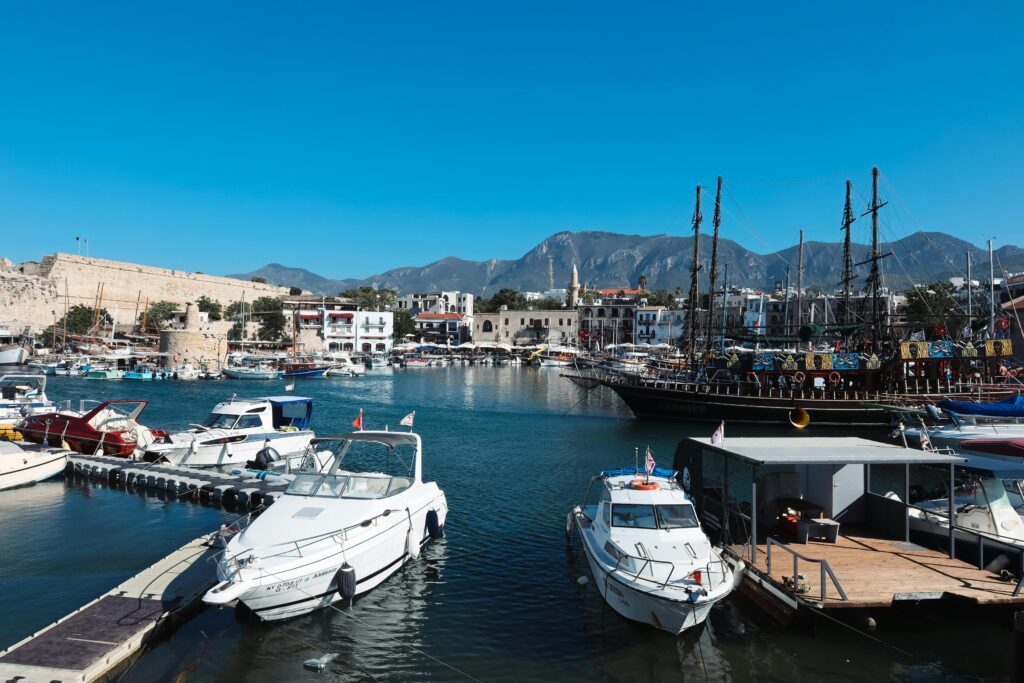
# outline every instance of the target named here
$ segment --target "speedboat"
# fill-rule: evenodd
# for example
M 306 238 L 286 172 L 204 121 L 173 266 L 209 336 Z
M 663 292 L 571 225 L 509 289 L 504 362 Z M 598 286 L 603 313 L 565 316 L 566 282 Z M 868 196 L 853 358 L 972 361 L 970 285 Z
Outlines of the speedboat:
M 227 605 L 239 600 L 262 620 L 270 621 L 295 617 L 343 600 L 349 601 L 384 582 L 410 560 L 417 558 L 424 544 L 443 535 L 447 509 L 446 497 L 435 482 L 422 482 L 422 444 L 419 435 L 410 432 L 362 431 L 314 440 L 309 448 L 317 451 L 328 450 L 333 454 L 326 472 L 297 474 L 282 497 L 255 519 L 248 515 L 223 533 L 234 533 L 216 562 L 219 583 L 202 597 L 208 605 Z
M 328 376 L 353 376 L 366 374 L 366 365 L 355 363 L 350 356 L 344 355 L 335 355 L 328 357 L 327 361 L 330 365 L 330 369 L 327 371 Z
M 66 450 L 54 448 L 27 449 L 16 443 L 0 441 L 0 490 L 33 484 L 55 476 L 64 470 L 67 454 Z
M 374 352 L 374 353 L 367 355 L 364 362 L 365 366 L 369 369 L 375 369 L 387 367 L 388 363 L 388 355 L 383 352 Z
M 149 445 L 142 453 L 143 460 L 154 462 L 168 462 L 174 465 L 198 467 L 212 467 L 244 464 L 255 459 L 258 452 L 268 446 L 284 459 L 302 456 L 315 434 L 308 428 L 312 412 L 312 398 L 282 396 L 247 399 L 234 398 L 216 405 L 202 423 L 191 425 L 191 429 L 173 434 L 167 438 Z
M 68 412 L 39 413 L 27 417 L 16 426 L 28 442 L 67 448 L 83 454 L 101 454 L 132 458 L 137 448 L 141 450 L 158 440 L 166 439 L 166 431 L 146 427 L 137 421 L 148 402 L 144 400 L 113 400 L 100 403 L 83 414 Z
M 1003 439 L 1024 438 L 1024 423 L 1006 422 L 979 422 L 978 419 L 955 415 L 952 422 L 930 427 L 923 426 L 907 427 L 904 432 L 908 438 L 919 440 L 924 429 L 928 437 L 934 447 L 949 447 L 960 450 L 962 443 L 968 440 L 989 439 Z
M 222 370 L 223 374 L 229 378 L 236 379 L 263 380 L 269 380 L 280 379 L 282 372 L 268 364 L 258 364 L 260 365 L 225 366 Z
M 694 506 L 669 470 L 656 468 L 648 475 L 637 467 L 601 472 L 592 479 L 586 504 L 574 506 L 567 517 L 567 534 L 578 533 L 595 583 L 606 602 L 622 616 L 676 634 L 705 622 L 714 604 L 725 598 L 742 579 L 743 563 L 728 558 L 713 546 L 700 526 Z

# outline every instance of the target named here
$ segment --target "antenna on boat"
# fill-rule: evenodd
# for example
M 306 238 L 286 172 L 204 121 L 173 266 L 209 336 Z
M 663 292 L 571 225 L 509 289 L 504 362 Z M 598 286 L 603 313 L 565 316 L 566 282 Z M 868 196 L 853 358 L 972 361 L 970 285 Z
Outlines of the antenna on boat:
M 689 336 L 689 350 L 691 367 L 693 363 L 696 343 L 696 315 L 698 304 L 698 272 L 700 268 L 700 226 L 702 221 L 701 206 L 701 185 L 696 185 L 696 202 L 692 221 L 694 234 L 693 243 L 693 254 L 691 268 L 691 281 L 688 302 L 687 321 Z

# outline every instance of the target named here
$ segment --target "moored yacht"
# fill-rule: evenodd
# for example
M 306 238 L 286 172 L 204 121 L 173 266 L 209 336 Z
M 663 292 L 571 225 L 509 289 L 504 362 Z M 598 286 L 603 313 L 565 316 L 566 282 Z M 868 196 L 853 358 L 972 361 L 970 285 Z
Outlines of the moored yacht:
M 44 375 L 33 375 L 12 374 L 0 376 L 0 436 L 11 434 L 16 424 L 29 415 L 54 410 L 54 403 L 48 399 L 45 393 L 46 380 Z
M 33 484 L 48 479 L 61 473 L 64 469 L 68 450 L 47 447 L 33 449 L 29 449 L 15 443 L 0 441 L 0 490 Z
M 191 425 L 191 429 L 173 434 L 166 439 L 149 445 L 142 454 L 143 459 L 150 462 L 165 461 L 175 465 L 198 467 L 213 467 L 243 464 L 255 459 L 259 451 L 266 447 L 271 448 L 284 460 L 301 457 L 315 434 L 308 429 L 312 412 L 312 399 L 292 396 L 246 399 L 234 398 L 216 405 L 202 423 Z
M 741 579 L 743 566 L 725 558 L 711 543 L 701 528 L 693 505 L 670 471 L 656 468 L 647 476 L 637 467 L 602 472 L 592 479 L 586 504 L 572 508 L 567 519 L 567 533 L 578 533 L 597 588 L 609 605 L 624 617 L 678 634 L 705 621 L 712 606 L 727 596 Z
M 207 604 L 226 605 L 238 600 L 267 622 L 298 616 L 342 600 L 351 600 L 385 581 L 408 561 L 417 557 L 423 544 L 442 535 L 447 511 L 446 497 L 436 483 L 421 481 L 422 445 L 419 435 L 409 432 L 363 431 L 314 440 L 309 448 L 334 454 L 325 472 L 298 474 L 283 496 L 255 519 L 245 518 L 228 530 L 236 532 L 217 561 L 218 584 L 203 596 Z

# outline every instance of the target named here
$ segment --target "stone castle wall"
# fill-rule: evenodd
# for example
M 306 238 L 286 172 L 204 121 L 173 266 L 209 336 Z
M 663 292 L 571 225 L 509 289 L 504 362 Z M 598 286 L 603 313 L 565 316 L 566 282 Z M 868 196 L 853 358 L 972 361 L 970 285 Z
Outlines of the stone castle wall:
M 0 321 L 12 321 L 19 327 L 30 327 L 37 332 L 63 316 L 66 301 L 68 307 L 78 304 L 92 306 L 96 299 L 98 286 L 102 286 L 103 293 L 102 306 L 123 323 L 133 319 L 137 306 L 141 312 L 147 297 L 150 303 L 165 300 L 183 305 L 204 295 L 225 305 L 241 299 L 244 292 L 247 302 L 262 296 L 287 296 L 288 288 L 222 277 L 59 253 L 46 256 L 40 262 L 37 275 L 24 274 L 12 264 L 0 269 Z

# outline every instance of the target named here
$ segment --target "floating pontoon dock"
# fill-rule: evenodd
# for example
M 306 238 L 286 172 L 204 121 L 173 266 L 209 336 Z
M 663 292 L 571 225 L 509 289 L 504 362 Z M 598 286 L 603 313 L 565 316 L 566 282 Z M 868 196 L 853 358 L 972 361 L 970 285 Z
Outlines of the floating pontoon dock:
M 957 526 L 939 540 L 940 549 L 932 550 L 911 543 L 911 468 L 925 466 L 955 489 L 954 469 L 968 460 L 952 454 L 917 450 L 856 438 L 729 438 L 714 445 L 707 439 L 685 439 L 677 449 L 674 466 L 697 507 L 708 535 L 748 563 L 741 589 L 780 620 L 788 620 L 801 608 L 885 608 L 899 601 L 961 599 L 981 605 L 1024 605 L 1024 548 Z M 903 486 L 885 496 L 872 491 L 872 466 L 885 466 L 889 475 L 898 472 Z M 957 538 L 967 535 L 979 553 L 975 564 L 957 558 Z M 985 568 L 985 561 L 1006 555 L 1000 566 L 1012 573 L 1007 579 Z M 953 496 L 949 496 L 948 519 L 955 519 Z
M 16 681 L 20 683 L 88 682 L 103 678 L 140 651 L 143 646 L 189 610 L 216 581 L 212 565 L 206 561 L 222 548 L 216 533 L 192 541 L 90 603 L 0 653 L 0 681 Z
M 280 496 L 289 484 L 270 473 L 261 473 L 255 476 L 233 475 L 210 470 L 146 463 L 109 456 L 69 453 L 66 469 L 67 474 L 75 474 L 131 489 L 144 489 L 150 491 L 161 492 L 187 500 L 249 510 L 269 505 Z

